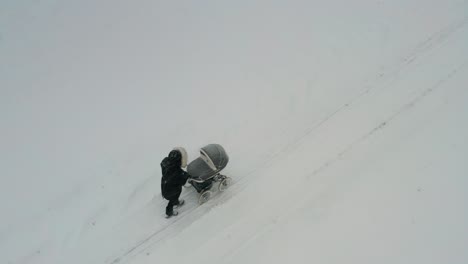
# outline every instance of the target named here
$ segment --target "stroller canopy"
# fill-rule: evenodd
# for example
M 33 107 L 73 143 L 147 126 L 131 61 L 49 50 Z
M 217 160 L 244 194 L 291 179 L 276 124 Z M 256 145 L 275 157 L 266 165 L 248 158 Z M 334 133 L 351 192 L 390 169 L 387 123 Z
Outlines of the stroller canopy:
M 210 144 L 200 149 L 200 157 L 191 162 L 188 166 L 187 170 L 190 175 L 195 178 L 203 179 L 207 179 L 214 175 L 226 167 L 229 160 L 229 158 L 227 154 L 222 146 L 218 144 Z

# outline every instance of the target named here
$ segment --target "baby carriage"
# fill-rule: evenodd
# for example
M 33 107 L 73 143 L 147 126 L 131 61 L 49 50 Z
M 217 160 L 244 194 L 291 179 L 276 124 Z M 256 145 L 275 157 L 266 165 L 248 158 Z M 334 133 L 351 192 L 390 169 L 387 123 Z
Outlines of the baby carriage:
M 199 199 L 199 204 L 202 204 L 210 199 L 212 195 L 212 189 L 214 182 L 219 182 L 218 189 L 220 191 L 226 190 L 231 183 L 233 179 L 219 173 L 226 167 L 229 160 L 229 158 L 222 146 L 217 144 L 210 144 L 200 149 L 200 157 L 199 157 L 188 164 L 187 171 L 190 175 L 190 179 L 188 181 L 197 191 L 200 194 Z

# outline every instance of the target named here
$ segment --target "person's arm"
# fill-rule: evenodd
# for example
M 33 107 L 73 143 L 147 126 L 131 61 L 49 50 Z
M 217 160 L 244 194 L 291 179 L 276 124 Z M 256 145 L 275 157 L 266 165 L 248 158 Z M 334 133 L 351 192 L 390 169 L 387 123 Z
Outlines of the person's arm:
M 184 186 L 187 182 L 187 181 L 190 177 L 190 176 L 187 172 L 182 170 L 183 172 L 183 184 Z
M 188 173 L 181 169 L 180 170 L 179 177 L 177 177 L 177 184 L 181 185 L 181 186 L 185 185 L 187 181 L 190 176 Z

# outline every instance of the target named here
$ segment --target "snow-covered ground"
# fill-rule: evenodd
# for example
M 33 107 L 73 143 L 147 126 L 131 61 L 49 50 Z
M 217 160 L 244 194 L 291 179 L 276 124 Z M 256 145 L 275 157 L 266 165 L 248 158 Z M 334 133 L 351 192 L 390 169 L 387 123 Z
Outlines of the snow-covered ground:
M 252 1 L 151 1 L 147 0 L 1 1 L 0 7 L 0 263 L 16 264 L 37 263 L 133 263 L 468 263 L 468 2 L 460 0 Z M 231 188 L 199 207 L 194 189 L 185 189 L 181 197 L 187 201 L 176 218 L 164 219 L 165 202 L 160 196 L 160 162 L 174 146 L 184 146 L 189 152 L 189 160 L 197 157 L 198 149 L 208 143 L 223 144 L 231 158 L 224 172 L 235 180 Z

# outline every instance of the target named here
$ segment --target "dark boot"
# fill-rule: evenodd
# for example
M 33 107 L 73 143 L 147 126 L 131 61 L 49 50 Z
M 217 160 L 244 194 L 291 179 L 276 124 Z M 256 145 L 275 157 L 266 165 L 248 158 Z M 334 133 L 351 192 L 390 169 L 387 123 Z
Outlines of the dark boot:
M 178 212 L 177 211 L 173 211 L 171 214 L 167 214 L 166 212 L 166 218 L 169 218 L 173 216 L 177 216 L 178 214 Z
M 180 203 L 178 199 L 171 199 L 173 200 L 169 200 L 169 202 L 166 208 L 166 214 L 167 218 L 178 215 L 178 212 L 173 210 L 174 206 Z
M 173 208 L 178 208 L 182 206 L 183 204 L 184 206 L 185 201 L 182 199 L 177 201 L 179 202 L 173 206 L 175 207 Z

